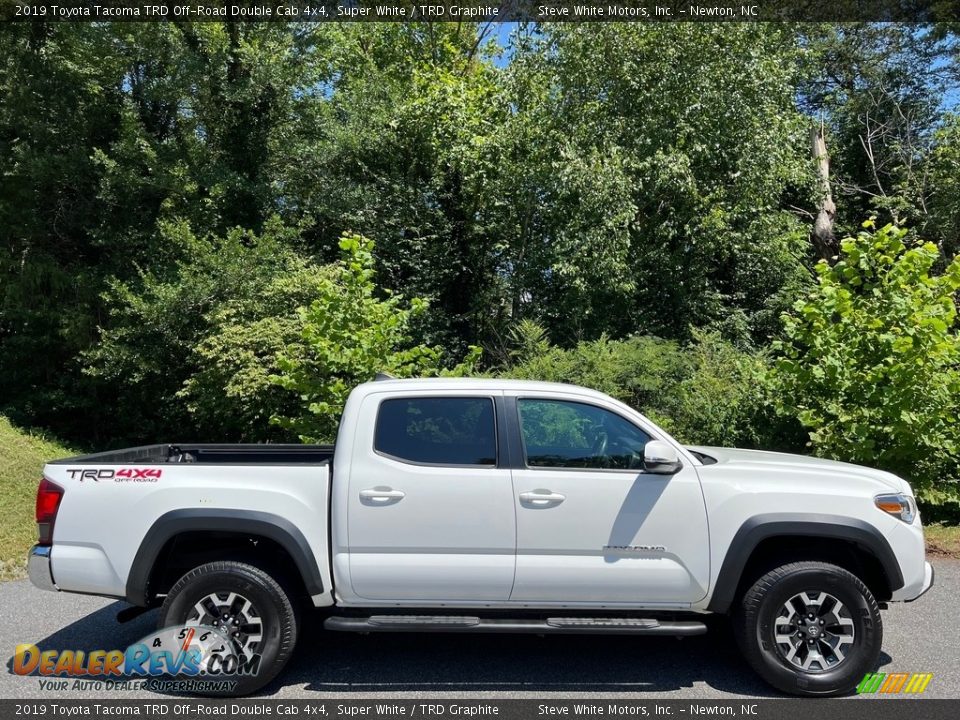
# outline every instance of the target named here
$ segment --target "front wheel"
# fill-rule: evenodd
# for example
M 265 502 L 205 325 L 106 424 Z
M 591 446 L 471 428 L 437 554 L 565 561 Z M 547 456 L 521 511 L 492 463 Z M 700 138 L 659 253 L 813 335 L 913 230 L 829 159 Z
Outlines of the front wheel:
M 200 690 L 199 694 L 235 696 L 248 694 L 261 688 L 276 676 L 288 661 L 296 643 L 298 626 L 296 613 L 285 590 L 274 578 L 258 567 L 240 562 L 222 561 L 205 564 L 193 569 L 178 580 L 171 589 L 160 611 L 159 627 L 210 628 L 225 639 L 222 664 L 219 657 L 215 668 L 217 675 L 205 674 L 203 680 L 225 680 L 235 684 L 229 689 Z M 220 667 L 230 671 L 226 676 L 219 674 Z
M 882 641 L 882 622 L 876 600 L 864 583 L 852 573 L 826 562 L 792 562 L 762 575 L 744 595 L 734 617 L 734 629 L 739 646 L 749 664 L 771 685 L 790 694 L 806 696 L 833 696 L 849 692 L 878 664 Z

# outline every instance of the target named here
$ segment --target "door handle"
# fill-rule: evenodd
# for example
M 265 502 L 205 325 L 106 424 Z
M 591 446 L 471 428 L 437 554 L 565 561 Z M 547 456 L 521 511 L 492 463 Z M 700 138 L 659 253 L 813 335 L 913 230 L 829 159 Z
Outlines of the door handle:
M 521 502 L 528 503 L 540 506 L 561 504 L 565 499 L 565 495 L 543 490 L 535 490 L 537 491 L 524 492 L 519 494 L 519 498 Z
M 398 501 L 405 497 L 405 493 L 399 490 L 394 490 L 388 487 L 376 487 L 376 488 L 361 490 L 359 496 L 361 500 L 377 504 L 385 504 Z

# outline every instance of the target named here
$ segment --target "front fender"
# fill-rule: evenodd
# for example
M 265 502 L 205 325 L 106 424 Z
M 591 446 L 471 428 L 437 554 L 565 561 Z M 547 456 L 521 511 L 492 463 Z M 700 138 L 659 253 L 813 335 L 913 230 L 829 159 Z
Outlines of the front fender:
M 733 602 L 744 570 L 753 552 L 762 541 L 777 536 L 802 536 L 852 541 L 876 557 L 885 573 L 891 591 L 896 591 L 905 585 L 900 565 L 888 541 L 876 527 L 864 521 L 848 517 L 809 513 L 771 513 L 754 516 L 744 522 L 733 537 L 724 559 L 707 610 L 718 613 L 726 613 Z

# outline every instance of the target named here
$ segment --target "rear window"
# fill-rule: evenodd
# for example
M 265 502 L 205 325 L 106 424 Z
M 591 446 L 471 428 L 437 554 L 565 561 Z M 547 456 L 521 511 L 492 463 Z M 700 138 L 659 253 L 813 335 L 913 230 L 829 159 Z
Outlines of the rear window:
M 389 399 L 382 402 L 377 416 L 374 444 L 376 452 L 407 462 L 425 464 L 492 466 L 496 465 L 496 436 L 493 401 L 489 398 L 445 398 L 407 398 Z

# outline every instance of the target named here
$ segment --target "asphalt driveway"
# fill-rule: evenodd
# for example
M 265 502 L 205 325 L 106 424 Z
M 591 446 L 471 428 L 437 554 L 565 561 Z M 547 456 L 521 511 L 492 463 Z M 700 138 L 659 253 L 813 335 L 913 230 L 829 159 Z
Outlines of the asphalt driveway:
M 779 697 L 754 675 L 740 658 L 725 624 L 718 620 L 707 635 L 683 639 L 600 636 L 489 636 L 380 634 L 362 635 L 325 632 L 314 622 L 302 636 L 297 653 L 282 676 L 265 689 L 264 695 L 279 698 L 386 697 L 531 698 L 562 697 L 730 699 L 740 697 Z M 0 675 L 0 698 L 125 698 L 152 697 L 151 692 L 123 690 L 91 692 L 41 689 L 38 678 L 13 675 L 10 660 L 17 644 L 31 642 L 43 649 L 122 649 L 152 631 L 156 621 L 155 610 L 123 625 L 116 622 L 116 614 L 125 604 L 99 598 L 41 592 L 25 581 L 0 583 L 0 649 L 6 661 Z M 960 561 L 934 558 L 936 585 L 926 596 L 913 604 L 896 604 L 883 614 L 885 635 L 881 672 L 933 672 L 925 697 L 960 698 L 960 633 L 956 601 L 960 594 Z

